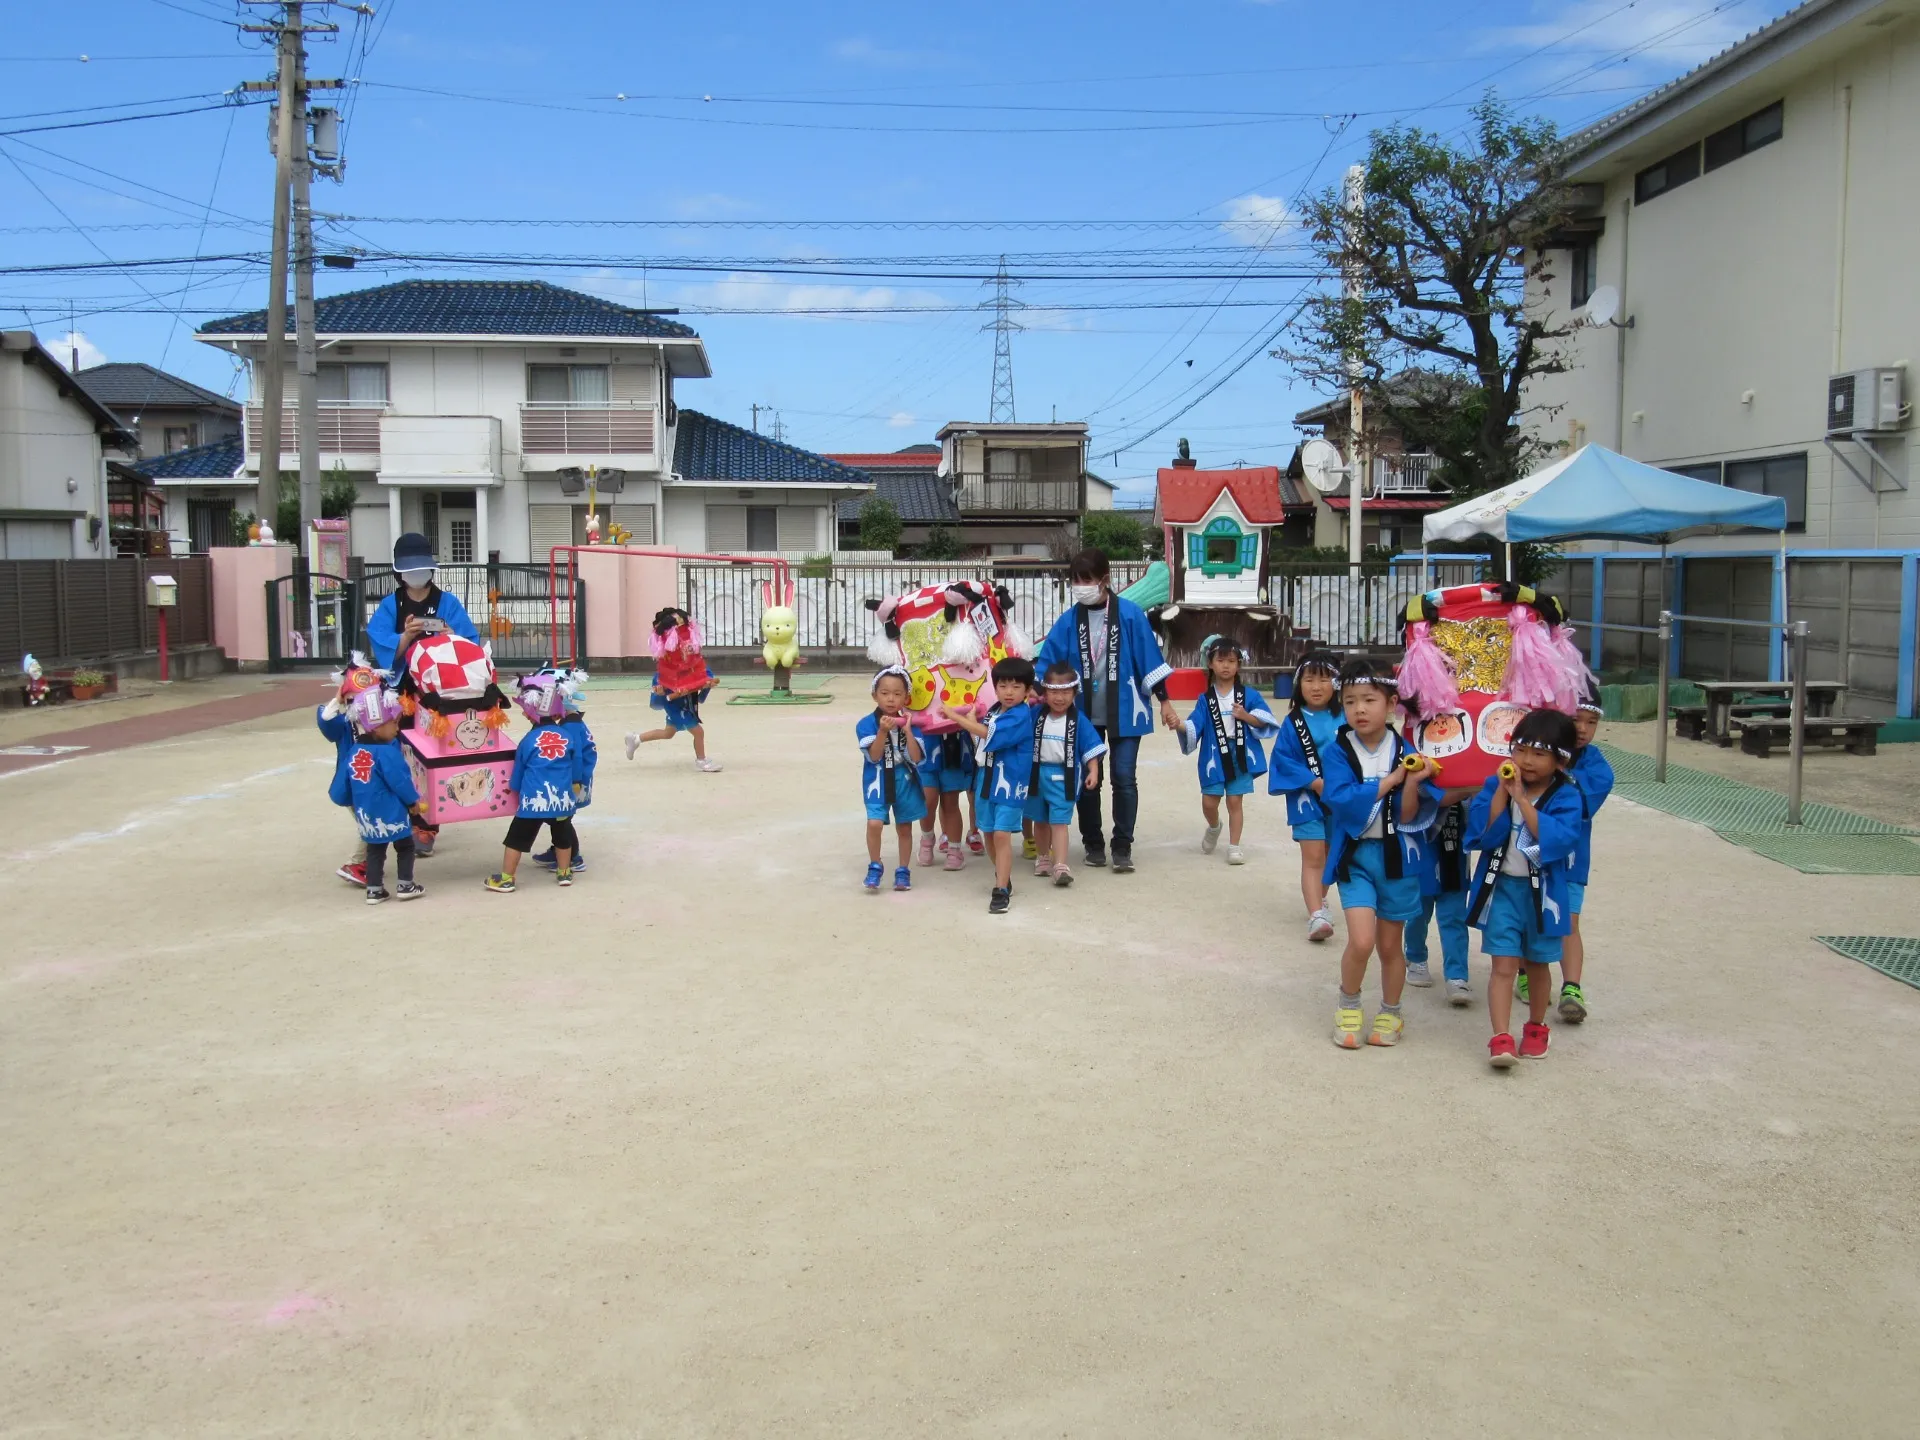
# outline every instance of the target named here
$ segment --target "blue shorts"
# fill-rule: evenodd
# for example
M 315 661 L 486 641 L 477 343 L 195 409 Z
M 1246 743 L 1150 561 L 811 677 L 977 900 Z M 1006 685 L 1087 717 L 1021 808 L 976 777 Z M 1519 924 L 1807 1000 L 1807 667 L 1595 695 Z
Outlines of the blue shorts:
M 1290 826 L 1290 833 L 1295 842 L 1308 841 L 1324 841 L 1328 839 L 1327 823 L 1324 816 Z
M 1583 908 L 1586 885 L 1579 883 L 1570 883 L 1568 887 L 1570 903 L 1570 913 L 1574 915 L 1580 914 Z
M 1496 881 L 1494 891 L 1485 913 L 1482 943 L 1483 953 L 1489 956 L 1516 956 L 1528 963 L 1546 964 L 1559 963 L 1562 958 L 1562 938 L 1543 934 L 1534 912 L 1532 887 L 1528 878 L 1501 874 Z
M 674 700 L 662 700 L 656 696 L 653 700 L 654 707 L 662 711 L 666 725 L 677 732 L 690 730 L 701 725 L 698 702 L 691 697 Z
M 1077 796 L 1069 793 L 1065 765 L 1044 763 L 1040 766 L 1040 784 L 1037 791 L 1030 793 L 1024 807 L 1024 816 L 1039 823 L 1062 824 L 1071 822 L 1075 817 Z
M 868 820 L 901 824 L 914 823 L 925 817 L 928 812 L 922 792 L 916 785 L 908 784 L 899 787 L 899 795 L 890 818 L 886 804 L 869 797 L 864 801 Z
M 1021 833 L 1023 828 L 1025 801 L 997 801 L 980 798 L 977 807 L 978 828 L 983 832 Z
M 960 793 L 972 790 L 977 769 L 969 740 L 963 750 L 964 762 L 959 768 L 942 765 L 944 748 L 942 736 L 928 736 L 924 738 L 925 757 L 918 767 L 920 785 L 925 789 L 945 793 Z
M 1423 910 L 1419 876 L 1410 872 L 1397 879 L 1387 878 L 1384 868 L 1384 842 L 1379 839 L 1362 839 L 1354 848 L 1346 866 L 1347 876 L 1336 881 L 1342 909 L 1371 909 L 1380 920 L 1404 923 L 1418 918 Z
M 1254 792 L 1253 776 L 1242 773 L 1230 781 L 1222 782 L 1201 781 L 1201 792 L 1203 796 L 1246 795 Z

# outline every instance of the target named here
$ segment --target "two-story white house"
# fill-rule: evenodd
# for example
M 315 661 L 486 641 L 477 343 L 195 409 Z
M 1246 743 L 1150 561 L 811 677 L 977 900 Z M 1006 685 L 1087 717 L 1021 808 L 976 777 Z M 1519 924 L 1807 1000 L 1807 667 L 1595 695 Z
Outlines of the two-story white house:
M 668 543 L 684 550 L 822 552 L 834 549 L 833 506 L 870 485 L 859 472 L 677 406 L 675 382 L 712 374 L 698 333 L 665 316 L 536 281 L 415 280 L 329 297 L 315 304 L 320 350 L 320 465 L 351 474 L 359 491 L 351 522 L 352 552 L 375 564 L 386 561 L 394 536 L 413 529 L 429 535 L 443 564 L 544 560 L 552 546 L 582 542 L 589 496 L 566 472 L 592 467 L 625 472 L 621 489 L 596 493 L 601 512 L 631 531 L 634 544 Z M 223 486 L 205 474 L 174 477 L 183 531 L 192 501 L 237 495 L 247 509 L 260 465 L 260 365 L 265 347 L 264 311 L 204 323 L 197 338 L 246 359 L 253 381 L 237 468 Z M 288 344 L 280 469 L 297 470 L 296 377 Z

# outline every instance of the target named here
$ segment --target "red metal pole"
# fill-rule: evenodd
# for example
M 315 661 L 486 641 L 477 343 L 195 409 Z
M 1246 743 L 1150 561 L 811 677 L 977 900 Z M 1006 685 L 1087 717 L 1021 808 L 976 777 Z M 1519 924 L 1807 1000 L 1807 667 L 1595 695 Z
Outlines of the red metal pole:
M 167 614 L 166 607 L 156 607 L 158 623 L 158 641 L 160 680 L 166 683 L 169 679 L 169 660 Z

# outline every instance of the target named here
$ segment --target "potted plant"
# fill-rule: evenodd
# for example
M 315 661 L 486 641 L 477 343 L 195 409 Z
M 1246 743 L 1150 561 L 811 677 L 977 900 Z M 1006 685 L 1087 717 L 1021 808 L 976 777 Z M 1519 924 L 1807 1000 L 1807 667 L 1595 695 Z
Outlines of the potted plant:
M 69 679 L 69 688 L 72 699 L 79 701 L 94 699 L 107 689 L 107 677 L 100 671 L 89 669 L 78 669 L 73 672 Z

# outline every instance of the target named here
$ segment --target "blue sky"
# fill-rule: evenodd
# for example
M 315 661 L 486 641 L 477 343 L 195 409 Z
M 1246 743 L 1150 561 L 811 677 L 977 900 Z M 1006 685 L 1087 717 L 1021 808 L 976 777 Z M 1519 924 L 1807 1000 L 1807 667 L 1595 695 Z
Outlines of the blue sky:
M 1263 343 L 1312 282 L 1288 217 L 1300 193 L 1332 185 L 1374 128 L 1400 120 L 1449 131 L 1486 87 L 1569 128 L 1627 102 L 1788 8 L 1779 0 L 1506 0 L 1477 4 L 1190 0 L 1175 4 L 909 6 L 844 3 L 694 5 L 377 0 L 372 18 L 335 7 L 340 39 L 310 44 L 312 75 L 349 77 L 346 183 L 317 182 L 326 247 L 399 256 L 320 276 L 322 294 L 413 276 L 535 276 L 634 303 L 679 307 L 706 339 L 716 377 L 681 386 L 681 403 L 747 424 L 752 403 L 775 406 L 791 441 L 824 451 L 887 450 L 928 439 L 945 420 L 987 418 L 992 354 L 982 278 L 1007 253 L 1026 329 L 1012 340 L 1019 419 L 1087 419 L 1097 468 L 1139 494 L 1183 434 L 1204 464 L 1283 462 L 1296 437 L 1290 417 L 1313 399 Z M 221 91 L 271 72 L 270 56 L 234 24 L 268 8 L 222 0 L 91 0 L 71 6 L 10 5 L 0 58 L 0 266 L 94 263 L 87 275 L 0 275 L 0 322 L 64 345 L 74 310 L 84 356 L 153 362 L 222 392 L 239 387 L 230 360 L 191 339 L 200 320 L 262 305 L 271 170 L 264 109 L 216 109 Z M 170 109 L 195 113 L 73 128 L 40 128 Z M 232 256 L 122 271 L 115 264 Z

